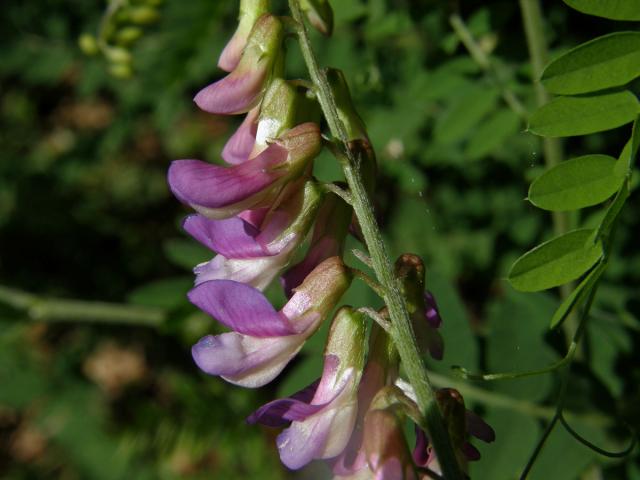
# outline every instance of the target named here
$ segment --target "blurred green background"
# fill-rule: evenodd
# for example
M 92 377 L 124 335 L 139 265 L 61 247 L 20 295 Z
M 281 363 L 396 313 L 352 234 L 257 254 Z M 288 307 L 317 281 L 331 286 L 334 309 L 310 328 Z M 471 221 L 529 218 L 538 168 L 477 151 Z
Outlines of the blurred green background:
M 216 67 L 217 56 L 235 27 L 237 1 L 165 0 L 159 8 L 160 17 L 131 49 L 136 74 L 130 79 L 113 78 L 104 58 L 83 56 L 76 42 L 83 32 L 96 32 L 105 4 L 76 0 L 44 0 L 4 3 L 0 32 L 0 477 L 10 479 L 242 479 L 327 478 L 327 471 L 319 463 L 293 475 L 279 465 L 272 429 L 245 425 L 244 418 L 262 403 L 308 384 L 320 374 L 321 331 L 274 384 L 256 391 L 241 389 L 200 373 L 191 360 L 190 347 L 203 334 L 219 331 L 217 324 L 186 302 L 194 265 L 212 256 L 181 232 L 180 221 L 188 212 L 169 194 L 164 176 L 172 158 L 199 158 L 219 163 L 220 150 L 241 119 L 218 117 L 198 111 L 191 99 L 198 89 L 223 75 Z M 455 386 L 496 429 L 496 443 L 479 446 L 483 459 L 471 468 L 472 479 L 516 479 L 554 407 L 555 375 L 491 384 L 467 383 L 451 377 L 450 365 L 462 365 L 474 371 L 522 370 L 546 365 L 564 354 L 562 334 L 548 333 L 547 324 L 559 301 L 556 293 L 522 294 L 514 292 L 503 279 L 513 259 L 551 235 L 551 218 L 524 201 L 528 183 L 545 168 L 540 143 L 501 98 L 500 84 L 515 94 L 530 112 L 535 106 L 528 56 L 517 1 L 461 1 L 458 12 L 494 67 L 488 73 L 472 60 L 448 23 L 457 2 L 393 0 L 335 0 L 336 30 L 331 41 L 314 36 L 322 63 L 343 69 L 378 153 L 381 174 L 377 200 L 380 219 L 394 255 L 413 251 L 426 259 L 428 288 L 436 294 L 444 321 L 445 359 L 433 368 L 438 386 Z M 572 372 L 567 408 L 576 429 L 600 445 L 621 450 L 627 435 L 620 420 L 639 426 L 640 264 L 637 208 L 627 208 L 617 240 L 616 253 L 598 297 L 584 345 L 583 360 Z M 539 479 L 640 479 L 637 456 L 617 461 L 598 456 L 556 428 L 530 478 Z M 556 0 L 543 3 L 552 56 L 598 35 L 634 26 L 579 15 Z M 631 127 L 570 140 L 564 144 L 565 159 L 592 152 L 619 155 Z M 357 282 L 348 293 L 345 303 L 379 306 L 379 301 Z M 339 179 L 339 167 L 325 153 L 316 162 L 316 174 L 323 179 Z M 288 68 L 292 77 L 306 75 L 295 43 L 289 42 Z M 586 211 L 574 224 L 590 224 L 599 211 Z M 276 287 L 269 294 L 276 304 L 283 300 Z

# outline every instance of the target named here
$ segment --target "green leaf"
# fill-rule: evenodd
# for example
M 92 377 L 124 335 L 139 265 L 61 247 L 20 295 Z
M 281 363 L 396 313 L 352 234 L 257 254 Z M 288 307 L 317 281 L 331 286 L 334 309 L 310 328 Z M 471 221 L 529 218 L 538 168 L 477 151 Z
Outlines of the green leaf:
M 549 92 L 558 94 L 571 95 L 587 93 L 608 88 L 625 85 L 640 75 L 640 32 L 616 32 L 589 41 L 571 50 L 549 64 L 542 74 L 541 81 Z
M 553 100 L 533 113 L 529 122 L 529 129 L 532 133 L 545 137 L 562 137 L 588 134 L 613 129 L 633 121 L 640 111 L 638 101 L 635 95 L 628 91 L 589 96 L 575 97 L 560 97 Z
M 590 272 L 566 299 L 562 303 L 555 312 L 550 323 L 550 329 L 553 329 L 560 325 L 574 309 L 578 308 L 586 299 L 588 294 L 605 270 L 605 263 L 600 263 L 597 267 Z
M 574 210 L 598 204 L 604 201 L 617 192 L 621 185 L 623 178 L 615 174 L 616 159 L 606 155 L 588 155 L 563 162 L 548 170 L 531 184 L 528 195 L 529 202 L 542 209 L 553 211 L 563 211 Z
M 508 275 L 508 279 L 514 288 L 521 291 L 539 291 L 565 284 L 579 277 L 595 264 L 602 257 L 602 248 L 599 242 L 593 242 L 594 229 L 582 229 L 572 231 L 544 243 L 531 250 L 514 262 Z
M 567 5 L 583 13 L 615 20 L 632 21 L 640 21 L 640 3 L 636 0 L 563 0 Z

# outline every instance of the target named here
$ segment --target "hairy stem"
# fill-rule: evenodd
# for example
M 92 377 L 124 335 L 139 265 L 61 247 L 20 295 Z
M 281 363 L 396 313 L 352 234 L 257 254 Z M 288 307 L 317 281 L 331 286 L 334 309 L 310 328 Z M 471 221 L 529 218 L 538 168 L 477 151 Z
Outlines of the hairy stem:
M 360 170 L 360 160 L 349 147 L 346 129 L 339 118 L 334 98 L 324 72 L 320 70 L 304 22 L 298 0 L 289 0 L 290 10 L 295 21 L 301 50 L 311 78 L 317 90 L 316 94 L 332 135 L 341 143 L 346 158 L 342 163 L 344 174 L 351 192 L 354 211 L 360 224 L 376 276 L 384 292 L 384 299 L 388 309 L 392 325 L 392 336 L 410 382 L 414 388 L 419 408 L 424 416 L 428 431 L 444 475 L 447 480 L 463 480 L 465 477 L 458 463 L 431 384 L 422 358 L 419 352 L 404 298 L 401 294 L 398 282 L 393 273 L 393 265 L 388 254 L 375 218 L 373 206 L 363 183 Z

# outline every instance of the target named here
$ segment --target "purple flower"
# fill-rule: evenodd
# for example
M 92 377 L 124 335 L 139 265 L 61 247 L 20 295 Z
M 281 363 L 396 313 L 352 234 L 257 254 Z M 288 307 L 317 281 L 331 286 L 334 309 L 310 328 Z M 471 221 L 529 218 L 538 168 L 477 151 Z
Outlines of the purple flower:
M 217 219 L 229 218 L 245 210 L 260 208 L 271 205 L 286 183 L 302 175 L 309 162 L 320 152 L 321 140 L 319 125 L 312 123 L 305 123 L 289 130 L 279 138 L 254 159 L 229 167 L 223 167 L 196 160 L 179 160 L 172 162 L 168 174 L 168 183 L 175 196 L 181 201 L 189 205 L 206 217 Z
M 315 182 L 309 181 L 301 188 L 291 184 L 286 188 L 298 189 L 276 209 L 269 211 L 262 210 L 247 212 L 238 216 L 222 220 L 214 220 L 198 215 L 188 216 L 182 227 L 192 236 L 201 243 L 219 254 L 212 260 L 195 267 L 196 285 L 211 280 L 232 280 L 250 285 L 263 291 L 286 266 L 311 227 L 322 195 L 319 188 Z
M 314 459 L 323 459 L 335 457 L 343 451 L 352 433 L 358 411 L 357 390 L 364 362 L 364 347 L 365 327 L 362 315 L 346 307 L 338 311 L 331 327 L 325 351 L 325 360 L 323 374 L 315 390 L 313 385 L 288 398 L 273 401 L 263 406 L 248 418 L 249 423 L 259 422 L 271 426 L 283 426 L 291 422 L 290 426 L 278 436 L 277 443 L 282 462 L 291 469 L 299 469 Z
M 388 385 L 392 385 L 398 377 L 398 357 L 390 337 L 378 326 L 374 325 L 371 331 L 369 342 L 369 356 L 358 390 L 358 416 L 354 430 L 347 446 L 341 455 L 331 461 L 332 470 L 334 474 L 343 477 L 349 477 L 363 470 L 367 471 L 367 459 L 364 444 L 364 428 L 365 416 L 378 392 Z
M 459 461 L 463 464 L 469 461 L 477 461 L 480 457 L 480 452 L 467 440 L 470 435 L 488 443 L 495 441 L 495 431 L 475 413 L 465 409 L 464 399 L 457 390 L 450 388 L 444 388 L 436 391 L 436 397 L 444 418 L 445 423 L 448 428 L 450 437 L 457 454 Z M 413 454 L 416 464 L 420 466 L 428 466 L 437 463 L 437 459 L 426 434 L 422 429 L 416 427 L 416 443 Z
M 428 352 L 432 358 L 439 360 L 443 359 L 444 345 L 442 337 L 438 331 L 442 321 L 433 295 L 424 289 L 425 279 L 425 270 L 424 265 L 420 257 L 410 254 L 403 254 L 397 259 L 395 267 L 397 276 L 400 280 L 404 296 L 407 300 L 408 307 L 418 344 L 424 352 Z
M 339 258 L 332 257 L 321 264 L 313 271 L 285 306 L 278 313 L 259 290 L 235 281 L 215 280 L 201 283 L 189 292 L 189 301 L 234 331 L 215 336 L 205 336 L 192 349 L 192 355 L 197 365 L 208 374 L 220 376 L 231 383 L 252 388 L 262 386 L 275 378 L 302 347 L 306 339 L 316 331 L 324 317 L 328 314 L 350 284 L 351 276 Z
M 281 21 L 273 15 L 265 14 L 257 20 L 249 36 L 241 58 L 231 73 L 220 80 L 204 88 L 195 96 L 194 100 L 198 107 L 210 113 L 230 115 L 244 113 L 257 106 L 260 102 L 265 89 L 273 73 L 274 66 L 279 55 L 284 32 Z M 224 59 L 231 56 L 223 55 Z
M 230 73 L 237 65 L 245 48 L 250 33 L 257 19 L 268 11 L 269 0 L 241 0 L 239 18 L 239 24 L 234 34 L 221 53 L 218 63 L 219 68 Z

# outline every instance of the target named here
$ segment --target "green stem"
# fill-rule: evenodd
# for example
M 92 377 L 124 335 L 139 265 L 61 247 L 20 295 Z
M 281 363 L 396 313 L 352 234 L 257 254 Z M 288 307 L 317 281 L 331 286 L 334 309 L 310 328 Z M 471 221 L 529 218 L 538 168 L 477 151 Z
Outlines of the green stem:
M 447 480 L 463 480 L 465 477 L 459 465 L 431 384 L 423 361 L 419 351 L 405 302 L 400 292 L 399 284 L 393 274 L 393 265 L 388 254 L 375 218 L 373 206 L 363 183 L 360 171 L 360 160 L 348 146 L 348 138 L 346 130 L 339 118 L 334 98 L 325 74 L 319 68 L 302 15 L 298 0 L 289 0 L 289 6 L 296 25 L 301 50 L 311 78 L 317 89 L 316 94 L 332 135 L 342 143 L 346 159 L 343 163 L 343 171 L 352 195 L 354 212 L 360 224 L 365 241 L 370 253 L 373 268 L 378 280 L 384 291 L 384 297 L 392 323 L 392 335 L 409 380 L 415 391 L 418 405 L 425 418 L 425 422 L 444 475 Z
M 81 322 L 137 325 L 157 327 L 166 320 L 166 312 L 160 309 L 133 305 L 73 300 L 64 300 L 43 298 L 29 293 L 8 287 L 0 286 L 0 302 L 5 304 L 17 310 L 25 311 L 28 317 L 34 321 L 49 322 Z

